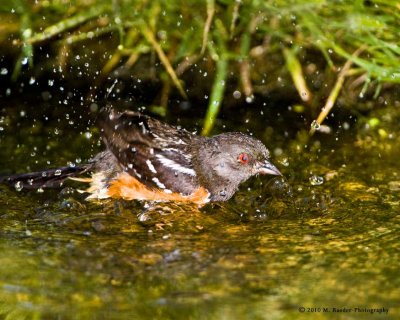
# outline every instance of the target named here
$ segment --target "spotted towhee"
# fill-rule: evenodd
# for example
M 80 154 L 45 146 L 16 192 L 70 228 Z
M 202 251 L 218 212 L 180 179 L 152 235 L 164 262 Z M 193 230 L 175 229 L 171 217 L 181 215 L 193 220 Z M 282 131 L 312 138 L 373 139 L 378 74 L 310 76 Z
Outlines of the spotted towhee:
M 68 167 L 6 177 L 2 181 L 13 185 L 18 189 L 51 187 L 60 186 L 66 178 L 90 183 L 90 187 L 85 192 L 89 193 L 88 199 L 122 198 L 128 200 L 180 201 L 197 203 L 201 205 L 211 201 L 225 201 L 231 198 L 238 188 L 239 184 L 256 174 L 280 175 L 278 169 L 269 162 L 270 154 L 266 147 L 258 140 L 241 133 L 224 133 L 209 138 L 196 135 L 178 127 L 174 127 L 142 114 L 130 111 L 120 112 L 111 109 L 104 113 L 99 122 L 107 149 L 96 155 L 89 163 L 76 167 Z M 91 172 L 91 178 L 75 178 L 86 172 Z

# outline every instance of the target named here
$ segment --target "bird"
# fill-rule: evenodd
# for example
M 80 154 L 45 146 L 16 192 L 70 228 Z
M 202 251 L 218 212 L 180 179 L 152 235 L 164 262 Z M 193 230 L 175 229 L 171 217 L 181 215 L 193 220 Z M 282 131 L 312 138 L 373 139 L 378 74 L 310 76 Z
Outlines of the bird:
M 167 124 L 139 112 L 127 110 L 120 111 L 110 106 L 101 112 L 98 121 L 106 149 L 84 164 L 45 170 L 37 172 L 13 175 L 0 178 L 0 182 L 15 186 L 16 190 L 60 187 L 68 179 L 91 184 L 88 188 L 80 191 L 88 193 L 87 200 L 117 199 L 134 200 L 191 202 L 201 206 L 211 202 L 227 201 L 235 194 L 241 183 L 258 174 L 281 176 L 280 171 L 270 161 L 270 153 L 263 143 L 254 137 L 238 132 L 223 133 L 210 137 L 199 136 L 185 129 Z

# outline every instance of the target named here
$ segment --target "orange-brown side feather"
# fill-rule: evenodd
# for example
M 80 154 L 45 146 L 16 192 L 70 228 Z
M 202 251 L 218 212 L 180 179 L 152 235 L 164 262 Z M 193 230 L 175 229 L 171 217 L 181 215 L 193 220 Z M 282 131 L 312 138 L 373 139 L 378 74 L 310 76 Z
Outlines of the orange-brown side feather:
M 115 198 L 122 198 L 126 200 L 140 200 L 163 201 L 191 202 L 199 205 L 203 205 L 209 201 L 209 192 L 205 189 L 201 187 L 192 194 L 186 196 L 179 193 L 167 193 L 161 190 L 150 189 L 141 183 L 136 179 L 127 173 L 121 173 L 116 179 L 111 182 L 107 192 L 108 196 Z

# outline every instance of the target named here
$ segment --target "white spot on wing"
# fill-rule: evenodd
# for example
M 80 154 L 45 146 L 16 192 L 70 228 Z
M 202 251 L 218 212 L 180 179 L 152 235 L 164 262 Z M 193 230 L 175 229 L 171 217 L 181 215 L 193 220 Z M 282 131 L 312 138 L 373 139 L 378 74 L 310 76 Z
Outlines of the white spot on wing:
M 157 172 L 154 166 L 150 160 L 146 160 L 146 163 L 150 171 L 154 173 L 158 173 Z
M 139 125 L 142 129 L 142 133 L 145 134 L 147 134 L 147 131 L 145 126 L 143 122 L 140 122 Z
M 158 180 L 160 179 L 154 177 L 153 179 L 152 177 L 152 181 L 155 182 L 158 187 L 162 189 L 166 189 L 166 186 L 162 183 Z
M 141 174 L 139 174 L 136 170 L 135 168 L 134 170 L 134 174 L 140 179 L 142 177 Z
M 191 176 L 196 176 L 196 172 L 191 168 L 189 168 L 182 166 L 174 161 L 165 157 L 161 155 L 156 155 L 157 159 L 159 160 L 161 164 L 169 168 L 177 171 L 178 172 L 190 175 Z
M 180 151 L 178 149 L 174 148 L 164 148 L 163 150 L 165 151 L 179 153 Z

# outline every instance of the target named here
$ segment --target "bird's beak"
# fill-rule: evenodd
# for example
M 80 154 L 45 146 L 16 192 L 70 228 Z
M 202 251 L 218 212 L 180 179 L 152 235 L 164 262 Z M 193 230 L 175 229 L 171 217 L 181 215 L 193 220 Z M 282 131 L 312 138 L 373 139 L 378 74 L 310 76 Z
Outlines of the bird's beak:
M 268 161 L 266 161 L 262 163 L 261 162 L 257 172 L 261 174 L 272 175 L 277 175 L 282 176 L 282 175 L 278 169 L 272 164 Z

